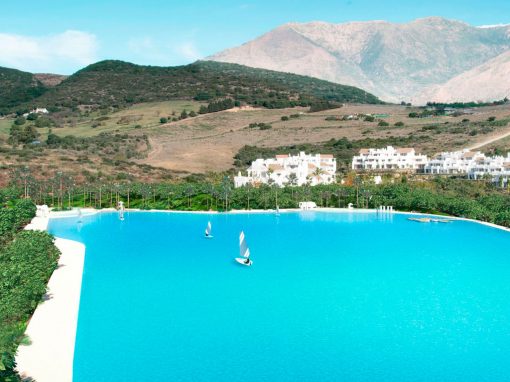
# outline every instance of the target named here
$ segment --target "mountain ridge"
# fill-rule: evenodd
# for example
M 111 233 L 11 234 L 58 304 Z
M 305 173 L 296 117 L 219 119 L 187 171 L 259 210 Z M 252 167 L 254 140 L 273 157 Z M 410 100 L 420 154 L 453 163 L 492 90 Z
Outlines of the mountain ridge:
M 439 17 L 428 17 L 405 23 L 392 23 L 385 21 L 366 21 L 335 24 L 319 21 L 307 23 L 286 23 L 240 46 L 225 50 L 206 58 L 215 61 L 237 63 L 255 67 L 303 74 L 362 88 L 386 101 L 397 102 L 408 100 L 415 97 L 428 87 L 445 83 L 451 79 L 484 63 L 510 49 L 510 26 L 495 26 L 491 28 L 479 28 L 458 20 L 450 20 Z

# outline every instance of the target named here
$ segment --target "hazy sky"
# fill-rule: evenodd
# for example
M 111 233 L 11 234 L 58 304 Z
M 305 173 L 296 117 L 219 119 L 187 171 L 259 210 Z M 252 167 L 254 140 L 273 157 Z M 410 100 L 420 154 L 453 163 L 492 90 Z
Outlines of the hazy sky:
M 167 66 L 185 64 L 227 48 L 239 45 L 287 22 L 325 21 L 339 23 L 350 21 L 385 20 L 396 22 L 406 22 L 416 18 L 431 16 L 441 16 L 465 21 L 474 25 L 510 23 L 510 0 L 430 0 L 426 1 L 368 0 L 327 0 L 301 1 L 279 0 L 237 1 L 215 0 L 206 1 L 118 0 L 89 0 L 85 1 L 67 0 L 26 0 L 10 1 L 4 0 L 1 5 L 0 20 L 0 65 L 35 72 L 49 72 L 69 74 L 86 65 L 107 58 L 120 59 L 141 64 L 163 65 Z

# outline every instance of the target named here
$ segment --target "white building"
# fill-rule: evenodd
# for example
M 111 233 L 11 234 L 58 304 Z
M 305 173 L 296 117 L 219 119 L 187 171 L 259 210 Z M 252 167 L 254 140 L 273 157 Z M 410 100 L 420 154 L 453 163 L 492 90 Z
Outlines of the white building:
M 467 172 L 469 179 L 482 179 L 486 177 L 491 178 L 494 182 L 507 184 L 510 177 L 510 153 L 508 153 L 507 157 L 500 156 L 488 157 L 482 154 L 482 155 L 474 159 L 470 165 Z
M 467 150 L 451 152 L 443 152 L 436 154 L 433 158 L 429 160 L 424 169 L 425 174 L 449 175 L 462 174 L 466 174 L 474 161 L 485 157 L 485 155 L 480 152 L 474 152 Z
M 26 117 L 30 114 L 47 114 L 50 112 L 45 108 L 37 108 L 32 110 L 28 113 L 23 114 L 24 117 Z
M 313 186 L 321 184 L 330 184 L 335 182 L 336 176 L 336 160 L 333 155 L 325 154 L 308 155 L 302 151 L 296 156 L 287 155 L 278 155 L 274 158 L 266 159 L 256 159 L 247 170 L 247 177 L 240 174 L 234 178 L 235 188 L 244 186 L 248 184 L 256 185 L 265 184 L 274 184 L 282 187 L 285 185 L 293 185 L 300 186 L 306 184 Z
M 494 182 L 505 185 L 508 184 L 510 177 L 510 152 L 507 157 L 499 156 L 490 157 L 478 151 L 474 152 L 467 150 L 452 152 L 443 152 L 436 155 L 429 161 L 425 167 L 425 174 L 448 175 L 466 175 L 470 179 L 481 179 L 487 177 L 491 178 Z
M 358 156 L 353 156 L 352 167 L 353 170 L 408 170 L 423 171 L 424 168 L 428 160 L 426 155 L 416 154 L 415 149 L 413 148 L 396 148 L 389 146 L 381 149 L 361 149 Z

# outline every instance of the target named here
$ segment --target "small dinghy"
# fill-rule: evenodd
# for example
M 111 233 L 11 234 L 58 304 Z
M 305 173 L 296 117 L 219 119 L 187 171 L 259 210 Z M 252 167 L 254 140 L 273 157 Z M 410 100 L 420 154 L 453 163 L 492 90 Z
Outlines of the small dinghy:
M 280 216 L 280 211 L 279 206 L 276 206 L 275 216 Z
M 437 223 L 452 223 L 452 220 L 448 219 L 433 219 L 430 221 Z
M 425 217 L 421 218 L 408 218 L 409 221 L 413 221 L 423 223 L 430 223 L 432 219 L 430 218 Z
M 209 239 L 213 238 L 212 233 L 211 235 L 212 231 L 212 226 L 210 221 L 209 221 L 205 230 L 205 238 Z
M 248 247 L 246 243 L 244 232 L 242 231 L 239 238 L 240 254 L 241 257 L 237 258 L 235 258 L 235 261 L 242 265 L 246 266 L 250 266 L 252 265 L 252 261 L 250 259 L 250 252 Z

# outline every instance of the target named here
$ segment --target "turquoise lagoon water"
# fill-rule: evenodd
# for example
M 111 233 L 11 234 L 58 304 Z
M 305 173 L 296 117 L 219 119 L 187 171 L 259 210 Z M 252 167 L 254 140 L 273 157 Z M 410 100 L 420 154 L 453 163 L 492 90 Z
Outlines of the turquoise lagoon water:
M 270 214 L 202 214 L 130 212 L 122 222 L 114 212 L 85 217 L 80 225 L 75 218 L 52 219 L 48 231 L 60 237 L 77 240 L 87 245 L 74 364 L 74 382 L 107 381 L 408 381 L 510 381 L 510 233 L 469 222 L 457 221 L 451 224 L 422 224 L 408 221 L 406 215 L 380 216 L 374 213 L 334 213 L 318 212 Z M 254 263 L 251 268 L 237 265 L 232 259 L 238 254 L 238 236 L 241 229 L 245 232 Z M 212 221 L 214 240 L 203 239 L 203 233 L 208 220 Z

